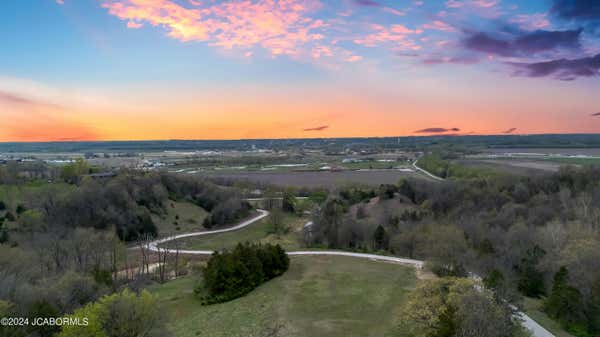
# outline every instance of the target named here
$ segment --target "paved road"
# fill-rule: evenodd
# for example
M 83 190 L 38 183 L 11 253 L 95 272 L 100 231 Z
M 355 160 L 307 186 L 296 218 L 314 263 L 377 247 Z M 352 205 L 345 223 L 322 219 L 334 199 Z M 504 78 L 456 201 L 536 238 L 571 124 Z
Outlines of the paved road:
M 372 254 L 337 251 L 313 250 L 315 251 L 291 251 L 286 253 L 290 256 L 316 256 L 320 255 L 331 256 L 346 256 L 381 261 L 386 261 L 413 266 L 419 269 L 423 268 L 424 261 L 403 258 L 391 256 L 378 255 Z M 269 212 L 265 210 L 257 209 L 260 214 L 235 226 L 217 230 L 181 234 L 153 241 L 147 244 L 148 249 L 157 252 L 159 249 L 164 252 L 174 253 L 178 250 L 159 247 L 160 244 L 179 239 L 188 237 L 209 235 L 233 231 L 241 229 L 267 216 Z M 517 312 L 516 314 L 522 321 L 524 326 L 531 331 L 533 337 L 556 337 L 532 319 L 523 312 Z M 202 255 L 210 255 L 214 252 L 210 250 L 179 250 L 179 254 Z M 313 222 L 309 222 L 304 226 L 311 226 Z

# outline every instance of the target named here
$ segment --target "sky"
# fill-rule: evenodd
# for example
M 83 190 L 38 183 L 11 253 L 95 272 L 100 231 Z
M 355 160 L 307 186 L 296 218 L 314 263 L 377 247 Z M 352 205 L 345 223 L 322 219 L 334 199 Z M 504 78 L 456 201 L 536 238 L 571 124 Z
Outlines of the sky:
M 0 13 L 0 141 L 51 141 L 189 139 L 297 138 L 491 134 L 600 133 L 600 1 L 592 0 L 137 0 L 5 0 Z

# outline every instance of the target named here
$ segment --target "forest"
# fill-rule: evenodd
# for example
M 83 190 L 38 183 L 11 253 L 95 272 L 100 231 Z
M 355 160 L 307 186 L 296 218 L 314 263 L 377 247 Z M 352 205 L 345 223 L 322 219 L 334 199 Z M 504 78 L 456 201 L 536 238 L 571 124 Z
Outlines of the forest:
M 395 185 L 386 185 L 376 189 L 348 188 L 330 196 L 315 216 L 313 229 L 305 238 L 307 245 L 361 251 L 375 251 L 426 260 L 430 270 L 440 276 L 463 277 L 474 274 L 482 278 L 486 286 L 504 299 L 517 304 L 524 296 L 543 299 L 546 313 L 560 323 L 568 331 L 577 336 L 600 336 L 600 167 L 575 168 L 566 166 L 557 173 L 528 177 L 502 175 L 449 180 L 442 183 L 407 179 Z
M 38 163 L 10 163 L 0 166 L 0 317 L 55 317 L 92 311 L 103 317 L 100 321 L 105 321 L 124 310 L 147 305 L 152 302 L 152 295 L 139 293 L 151 279 L 148 260 L 143 260 L 139 269 L 138 253 L 130 253 L 130 247 L 160 235 L 153 218 L 164 214 L 171 203 L 180 199 L 212 211 L 211 226 L 221 226 L 236 222 L 250 211 L 248 207 L 232 189 L 223 188 L 201 180 L 158 173 L 150 173 L 122 170 L 117 175 L 97 179 L 93 174 L 97 169 L 89 166 L 82 160 L 59 168 Z M 27 328 L 5 326 L 0 328 L 0 336 L 54 336 L 58 331 L 56 326 L 31 326 Z M 109 323 L 118 331 L 106 336 L 123 336 L 116 327 L 141 329 L 140 322 L 132 319 L 128 325 L 123 321 Z M 137 319 L 142 320 L 155 319 L 159 313 L 146 308 Z M 73 336 L 80 336 L 81 331 L 75 331 Z M 71 336 L 67 331 L 60 336 Z

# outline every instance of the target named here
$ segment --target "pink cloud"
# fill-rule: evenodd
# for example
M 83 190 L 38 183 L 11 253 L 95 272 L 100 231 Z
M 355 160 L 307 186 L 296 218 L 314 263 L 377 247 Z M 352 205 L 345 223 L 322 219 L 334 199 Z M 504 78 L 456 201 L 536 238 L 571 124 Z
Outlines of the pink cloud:
M 64 0 L 55 0 L 57 4 L 62 5 L 64 5 Z
M 448 24 L 444 22 L 439 20 L 435 20 L 435 21 L 423 25 L 424 30 L 425 29 L 430 29 L 448 32 L 454 32 L 458 31 L 455 28 Z
M 133 29 L 137 29 L 143 27 L 143 24 L 133 21 L 128 21 L 127 23 L 127 27 Z
M 273 55 L 293 55 L 301 53 L 304 45 L 323 39 L 323 34 L 317 32 L 326 25 L 323 21 L 310 18 L 307 14 L 321 7 L 319 0 L 233 1 L 206 5 L 202 1 L 188 0 L 194 8 L 187 8 L 171 0 L 104 0 L 102 7 L 107 8 L 110 14 L 127 21 L 128 28 L 137 28 L 143 22 L 165 29 L 168 36 L 185 42 L 192 41 L 205 41 L 212 45 L 227 49 L 238 48 L 246 49 L 259 46 L 267 50 Z
M 388 13 L 390 13 L 399 16 L 405 16 L 406 14 L 405 12 L 395 9 L 388 7 L 384 7 L 383 10 L 384 11 Z
M 422 30 L 414 30 L 400 24 L 391 25 L 389 28 L 376 24 L 371 24 L 370 29 L 375 32 L 360 38 L 354 39 L 354 43 L 368 47 L 374 47 L 381 44 L 388 43 L 392 43 L 392 47 L 395 49 L 411 49 L 416 50 L 421 48 L 411 39 L 407 37 L 410 35 L 422 33 Z
M 447 0 L 445 3 L 446 7 L 451 8 L 460 8 L 464 6 L 471 6 L 483 8 L 491 8 L 497 5 L 500 2 L 497 0 Z
M 527 30 L 537 30 L 547 28 L 551 25 L 549 21 L 546 13 L 536 13 L 532 14 L 525 14 L 517 15 L 509 21 L 518 24 L 520 28 Z
M 346 58 L 347 63 L 348 62 L 352 62 L 351 63 L 359 61 L 363 59 L 363 57 L 358 55 L 352 55 Z

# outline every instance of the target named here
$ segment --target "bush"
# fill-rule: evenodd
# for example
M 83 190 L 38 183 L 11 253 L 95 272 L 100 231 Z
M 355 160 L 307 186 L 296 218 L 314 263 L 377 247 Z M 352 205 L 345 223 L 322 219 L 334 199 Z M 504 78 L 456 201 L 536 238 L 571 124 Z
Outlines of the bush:
M 87 321 L 88 325 L 64 325 L 61 331 L 57 337 L 80 337 L 84 336 L 103 337 L 148 336 L 159 336 L 164 335 L 164 315 L 154 296 L 144 290 L 139 295 L 126 289 L 122 292 L 102 297 L 99 301 L 91 303 L 77 310 L 70 317 L 81 322 Z
M 5 218 L 8 221 L 12 221 L 12 222 L 16 221 L 16 219 L 14 215 L 13 215 L 10 211 L 6 213 Z
M 18 206 L 17 204 L 16 213 L 19 215 L 26 211 L 26 207 L 24 205 L 20 204 Z
M 209 304 L 225 302 L 245 295 L 261 284 L 284 273 L 289 268 L 289 258 L 283 249 L 278 245 L 247 244 L 237 244 L 233 251 L 215 252 L 204 269 L 204 285 L 196 288 L 195 292 L 199 294 L 206 290 L 207 294 L 203 298 L 203 304 Z

